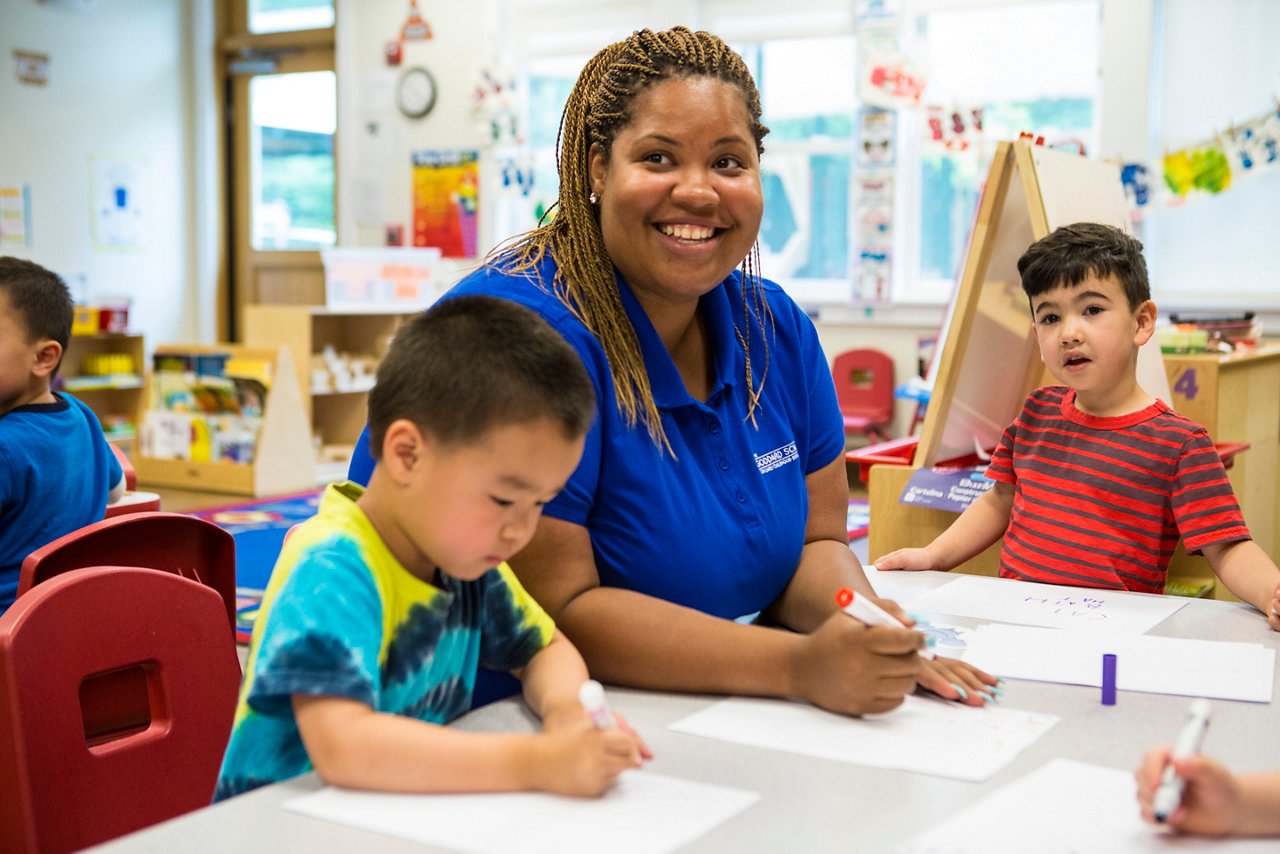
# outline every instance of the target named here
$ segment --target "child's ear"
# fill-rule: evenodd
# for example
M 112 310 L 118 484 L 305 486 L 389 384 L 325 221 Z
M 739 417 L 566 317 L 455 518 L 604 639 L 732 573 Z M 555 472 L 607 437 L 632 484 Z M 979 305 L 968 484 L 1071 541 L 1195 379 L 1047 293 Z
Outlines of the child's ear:
M 36 376 L 45 377 L 51 376 L 59 364 L 63 353 L 62 345 L 53 339 L 41 339 L 37 344 L 35 350 L 35 361 L 32 367 L 32 371 Z
M 1155 303 L 1149 299 L 1141 304 L 1135 312 L 1134 317 L 1136 324 L 1135 339 L 1134 337 L 1135 346 L 1140 347 L 1150 339 L 1154 333 L 1157 313 Z
M 426 448 L 426 438 L 414 423 L 407 419 L 397 419 L 387 428 L 383 442 L 380 465 L 385 465 L 388 472 L 396 482 L 401 482 L 415 471 L 422 464 Z

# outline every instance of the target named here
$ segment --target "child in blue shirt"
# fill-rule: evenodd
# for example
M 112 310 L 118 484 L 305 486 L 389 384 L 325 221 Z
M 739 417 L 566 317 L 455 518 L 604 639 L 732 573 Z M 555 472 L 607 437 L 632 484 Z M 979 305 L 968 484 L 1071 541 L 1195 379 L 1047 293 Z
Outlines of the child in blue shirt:
M 379 462 L 366 489 L 349 482 L 327 489 L 317 516 L 293 531 L 273 572 L 253 636 L 245 678 L 215 800 L 315 769 L 326 782 L 346 787 L 410 792 L 544 790 L 580 795 L 599 795 L 622 770 L 637 766 L 647 749 L 631 730 L 596 731 L 576 695 L 588 675 L 580 654 L 518 582 L 505 561 L 530 541 L 544 504 L 557 494 L 577 465 L 594 411 L 593 388 L 574 351 L 543 321 L 526 308 L 487 296 L 441 302 L 398 330 L 368 400 L 371 450 Z M 540 734 L 476 734 L 443 726 L 468 709 L 478 667 L 515 671 L 523 680 L 525 698 L 544 723 Z
M 70 532 L 103 518 L 106 505 L 123 495 L 125 475 L 107 443 L 96 415 L 72 396 L 50 389 L 69 339 L 74 305 L 61 278 L 36 263 L 12 257 L 0 257 L 0 614 L 15 601 L 22 562 L 30 552 Z

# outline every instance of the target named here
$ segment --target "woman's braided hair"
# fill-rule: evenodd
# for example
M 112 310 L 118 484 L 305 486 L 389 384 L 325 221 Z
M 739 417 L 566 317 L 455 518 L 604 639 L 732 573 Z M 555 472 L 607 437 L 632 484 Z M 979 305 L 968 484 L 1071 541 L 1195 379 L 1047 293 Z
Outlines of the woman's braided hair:
M 758 153 L 768 129 L 761 122 L 760 94 L 742 58 L 714 34 L 676 27 L 658 32 L 644 29 L 599 51 L 584 67 L 566 103 L 557 140 L 557 159 L 560 184 L 558 200 L 541 225 L 496 250 L 490 258 L 510 273 L 532 273 L 549 252 L 559 268 L 550 289 L 600 341 L 610 365 L 619 409 L 629 426 L 643 421 L 654 443 L 671 451 L 652 392 L 638 340 L 621 300 L 590 195 L 589 154 L 592 144 L 598 144 L 607 162 L 615 136 L 630 122 L 629 106 L 646 87 L 670 78 L 706 76 L 725 81 L 742 91 Z M 750 314 L 761 331 L 769 315 L 760 284 L 758 248 L 754 246 L 742 263 L 743 321 L 751 323 Z M 748 418 L 754 416 L 768 364 L 768 348 L 765 344 L 765 369 L 758 384 L 753 379 L 748 335 L 734 328 L 746 355 L 746 379 L 749 396 Z

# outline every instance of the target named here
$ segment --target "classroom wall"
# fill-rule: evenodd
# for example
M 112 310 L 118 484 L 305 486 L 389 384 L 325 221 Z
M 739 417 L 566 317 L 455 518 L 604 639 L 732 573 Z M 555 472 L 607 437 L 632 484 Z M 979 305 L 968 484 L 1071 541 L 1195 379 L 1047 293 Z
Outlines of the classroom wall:
M 197 303 L 194 283 L 191 104 L 190 4 L 159 0 L 110 0 L 82 13 L 72 7 L 26 0 L 0 0 L 0 186 L 30 186 L 31 246 L 0 245 L 0 252 L 34 260 L 64 275 L 77 294 L 91 300 L 122 296 L 132 300 L 131 326 L 146 333 L 149 344 L 201 337 L 201 315 L 212 315 L 213 305 Z M 90 201 L 94 158 L 138 162 L 145 240 L 141 249 L 106 249 L 95 235 Z M 16 80 L 12 56 L 14 49 L 49 55 L 47 86 L 22 85 Z

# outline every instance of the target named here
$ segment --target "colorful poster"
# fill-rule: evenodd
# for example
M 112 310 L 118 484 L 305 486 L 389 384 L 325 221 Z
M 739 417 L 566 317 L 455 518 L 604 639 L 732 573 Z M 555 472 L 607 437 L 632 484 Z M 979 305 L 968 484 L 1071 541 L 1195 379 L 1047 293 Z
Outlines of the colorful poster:
M 0 246 L 31 246 L 30 209 L 30 189 L 28 184 L 0 186 Z
M 418 151 L 411 154 L 413 170 L 413 245 L 420 247 L 438 247 L 447 258 L 476 258 L 478 249 L 479 153 L 473 150 L 447 150 L 443 151 Z

